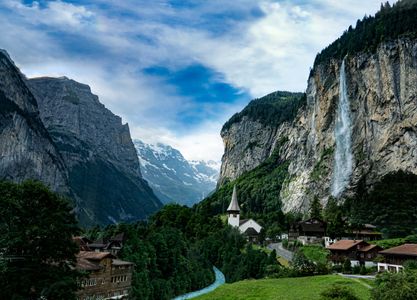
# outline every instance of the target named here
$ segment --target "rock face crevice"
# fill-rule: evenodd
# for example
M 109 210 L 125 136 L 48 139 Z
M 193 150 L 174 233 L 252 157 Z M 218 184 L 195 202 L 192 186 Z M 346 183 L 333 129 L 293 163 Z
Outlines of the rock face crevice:
M 417 174 L 417 40 L 403 37 L 390 41 L 381 43 L 374 53 L 363 52 L 345 57 L 347 93 L 350 101 L 351 135 L 353 162 L 352 173 L 347 187 L 340 196 L 341 201 L 347 197 L 353 195 L 360 179 L 366 176 L 366 182 L 370 187 L 383 176 L 394 171 L 403 170 Z M 266 125 L 252 124 L 247 120 L 243 120 L 225 134 L 221 133 L 226 147 L 219 184 L 222 184 L 226 178 L 233 180 L 246 171 L 259 165 L 273 150 L 276 142 L 284 138 L 288 141 L 281 148 L 281 159 L 289 161 L 289 174 L 280 193 L 284 211 L 306 211 L 313 197 L 319 197 L 324 205 L 329 197 L 334 167 L 335 137 L 335 127 L 336 113 L 339 101 L 339 76 L 342 60 L 332 60 L 328 63 L 316 65 L 310 75 L 306 91 L 307 104 L 300 109 L 295 119 L 281 124 L 275 132 Z M 252 137 L 258 137 L 257 143 L 263 148 L 254 153 L 246 148 Z

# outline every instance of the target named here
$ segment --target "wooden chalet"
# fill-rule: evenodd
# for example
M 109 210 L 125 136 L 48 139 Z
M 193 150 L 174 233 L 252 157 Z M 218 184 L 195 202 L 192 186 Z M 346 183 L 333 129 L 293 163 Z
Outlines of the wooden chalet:
M 373 266 L 375 265 L 374 261 L 378 254 L 378 252 L 382 250 L 380 246 L 370 244 L 365 241 L 361 240 L 340 240 L 331 245 L 326 248 L 331 251 L 330 260 L 335 264 L 339 264 L 343 263 L 346 259 L 350 260 L 352 265 L 356 265 Z
M 120 250 L 122 249 L 124 241 L 125 241 L 125 237 L 124 233 L 120 233 L 115 236 L 107 240 L 102 238 L 97 240 L 92 243 L 91 242 L 87 244 L 88 248 L 92 251 L 101 252 L 109 252 L 117 256 Z
M 317 218 L 312 218 L 307 220 L 294 223 L 290 226 L 288 237 L 288 241 L 293 241 L 298 240 L 304 244 L 321 243 L 322 239 L 326 235 L 326 231 L 327 223 Z
M 387 249 L 379 252 L 384 258 L 384 261 L 378 263 L 378 271 L 382 272 L 383 271 L 397 272 L 401 271 L 404 267 L 403 266 L 405 261 L 412 260 L 417 260 L 417 244 L 404 244 L 399 246 Z
M 352 239 L 368 241 L 380 240 L 382 237 L 382 233 L 381 233 L 376 230 L 376 226 L 375 226 L 371 224 L 365 224 L 358 228 L 353 230 L 349 233 L 346 233 L 346 237 L 348 237 Z
M 81 283 L 81 290 L 77 292 L 77 299 L 81 300 L 94 299 L 128 299 L 130 293 L 133 268 L 133 263 L 116 259 L 114 255 L 108 252 L 80 251 L 77 257 L 76 269 L 88 273 L 88 278 L 83 279 Z

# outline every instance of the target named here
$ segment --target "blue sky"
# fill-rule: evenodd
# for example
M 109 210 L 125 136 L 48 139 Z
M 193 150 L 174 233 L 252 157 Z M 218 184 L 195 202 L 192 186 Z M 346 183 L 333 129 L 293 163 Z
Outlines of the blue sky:
M 373 14 L 380 6 L 380 0 L 283 0 L 152 0 L 65 0 L 57 1 L 1 0 L 0 5 L 0 24 L 2 31 L 0 38 L 0 48 L 6 49 L 19 67 L 28 77 L 43 76 L 65 76 L 90 85 L 93 92 L 100 97 L 100 101 L 129 124 L 133 138 L 139 138 L 147 142 L 164 142 L 177 148 L 189 159 L 207 159 L 220 160 L 224 148 L 219 133 L 223 123 L 234 113 L 242 109 L 250 99 L 278 90 L 305 91 L 308 73 L 317 52 L 334 40 L 350 25 L 366 14 Z

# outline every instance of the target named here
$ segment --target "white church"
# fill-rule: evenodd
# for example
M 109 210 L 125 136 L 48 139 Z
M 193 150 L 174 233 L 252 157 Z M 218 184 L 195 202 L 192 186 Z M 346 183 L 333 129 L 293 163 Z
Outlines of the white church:
M 228 224 L 234 227 L 237 227 L 241 233 L 246 235 L 250 241 L 257 241 L 259 233 L 261 232 L 262 227 L 257 222 L 252 219 L 244 219 L 240 220 L 240 208 L 238 203 L 236 187 L 235 185 L 234 187 L 231 201 L 227 209 L 228 217 Z

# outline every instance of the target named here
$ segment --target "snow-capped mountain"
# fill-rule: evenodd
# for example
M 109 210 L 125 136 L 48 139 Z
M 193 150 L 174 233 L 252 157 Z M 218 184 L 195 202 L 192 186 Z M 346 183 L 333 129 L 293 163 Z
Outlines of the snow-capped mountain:
M 216 186 L 220 168 L 220 162 L 210 161 L 187 161 L 179 151 L 168 145 L 162 144 L 147 144 L 139 140 L 134 140 L 134 144 L 137 151 L 141 166 L 142 175 L 148 182 L 156 194 L 163 203 L 177 203 L 191 206 L 206 197 Z

